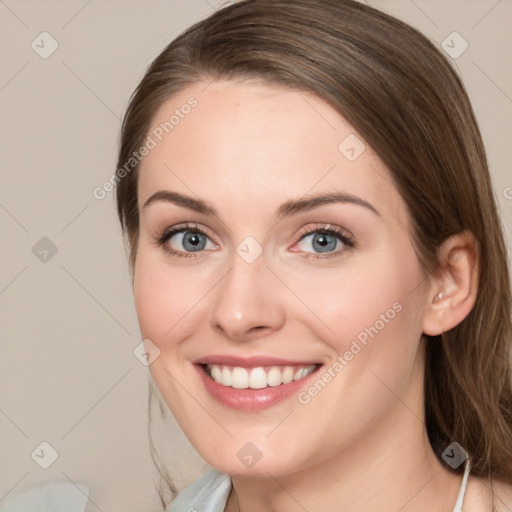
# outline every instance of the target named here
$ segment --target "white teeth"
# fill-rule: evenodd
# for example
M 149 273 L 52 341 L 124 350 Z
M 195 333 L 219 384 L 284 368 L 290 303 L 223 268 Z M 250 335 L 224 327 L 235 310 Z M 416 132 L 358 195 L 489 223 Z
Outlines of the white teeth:
M 232 371 L 232 387 L 238 389 L 244 389 L 249 387 L 249 379 L 248 374 L 245 368 L 239 367 L 235 367 Z M 222 381 L 220 383 L 224 385 Z
M 218 365 L 213 365 L 211 368 L 211 375 L 214 380 L 219 383 L 222 383 L 223 381 L 222 377 L 222 373 Z
M 222 371 L 222 378 L 221 382 L 225 384 L 223 385 L 230 386 L 232 385 L 232 375 L 229 369 L 230 368 L 224 367 Z
M 249 378 L 249 387 L 253 389 L 261 389 L 267 387 L 267 376 L 265 370 L 259 367 L 258 368 L 254 368 L 250 371 Z
M 294 369 L 291 367 L 286 367 L 282 374 L 282 380 L 283 384 L 287 384 L 293 381 L 294 375 Z
M 298 380 L 305 377 L 311 373 L 314 369 L 314 367 L 310 367 L 312 366 L 309 367 L 300 369 L 295 372 L 294 376 L 294 380 Z
M 282 369 L 276 366 L 272 367 L 267 371 L 262 367 L 256 367 L 251 369 L 247 369 L 243 367 L 231 367 L 215 364 L 206 366 L 213 380 L 222 385 L 239 389 L 244 389 L 248 388 L 255 389 L 262 389 L 269 386 L 274 387 L 283 384 L 287 384 L 295 380 L 300 380 L 315 371 L 316 365 L 305 366 L 300 368 L 287 366 Z
M 281 384 L 282 384 L 282 376 L 281 372 L 279 368 L 273 367 L 267 372 L 267 382 L 269 386 L 277 386 Z
M 314 365 L 312 368 L 311 366 L 302 370 L 302 374 L 301 378 L 303 378 L 312 373 L 315 368 Z

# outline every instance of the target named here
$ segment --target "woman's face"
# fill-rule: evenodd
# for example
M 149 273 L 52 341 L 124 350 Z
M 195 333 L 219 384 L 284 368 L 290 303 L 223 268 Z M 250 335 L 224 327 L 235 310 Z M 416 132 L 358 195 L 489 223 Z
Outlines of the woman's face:
M 149 367 L 162 395 L 189 439 L 206 461 L 227 474 L 285 475 L 352 452 L 375 449 L 393 431 L 415 428 L 422 413 L 423 351 L 420 343 L 427 288 L 411 242 L 409 216 L 387 170 L 371 148 L 354 133 L 354 129 L 326 103 L 310 94 L 262 84 L 219 81 L 194 84 L 165 103 L 153 121 L 150 150 L 141 163 L 139 182 L 140 233 L 134 275 L 134 295 L 142 335 L 155 359 Z

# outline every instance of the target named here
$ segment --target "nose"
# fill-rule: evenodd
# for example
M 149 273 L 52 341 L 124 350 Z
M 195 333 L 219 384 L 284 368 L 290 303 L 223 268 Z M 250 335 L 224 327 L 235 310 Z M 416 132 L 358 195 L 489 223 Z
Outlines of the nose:
M 249 339 L 265 336 L 281 328 L 285 320 L 285 310 L 282 298 L 283 291 L 279 281 L 271 271 L 267 268 L 263 254 L 250 264 L 235 253 L 233 257 L 231 270 L 227 273 L 216 288 L 213 297 L 213 304 L 210 315 L 210 322 L 213 329 L 218 331 L 228 338 L 235 341 L 245 341 Z

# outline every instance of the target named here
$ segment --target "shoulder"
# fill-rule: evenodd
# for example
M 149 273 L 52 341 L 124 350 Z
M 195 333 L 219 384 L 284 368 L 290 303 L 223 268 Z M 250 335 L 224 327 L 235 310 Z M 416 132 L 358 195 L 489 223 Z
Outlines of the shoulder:
M 172 502 L 166 512 L 192 512 L 195 510 L 200 510 L 206 512 L 223 512 L 231 489 L 231 480 L 229 476 L 212 469 L 204 474 L 179 493 L 179 494 Z
M 492 489 L 487 479 L 482 477 L 471 477 L 468 482 L 462 512 L 492 512 L 492 500 L 494 499 L 495 512 L 512 512 L 512 485 L 500 481 L 494 480 L 492 484 Z

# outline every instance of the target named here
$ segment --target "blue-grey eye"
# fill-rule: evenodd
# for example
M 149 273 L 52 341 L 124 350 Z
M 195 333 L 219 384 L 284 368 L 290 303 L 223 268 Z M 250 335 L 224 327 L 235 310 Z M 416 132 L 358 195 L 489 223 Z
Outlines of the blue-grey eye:
M 343 244 L 340 239 L 338 234 L 337 236 L 329 234 L 315 232 L 304 236 L 299 242 L 300 249 L 307 252 L 311 252 L 304 247 L 300 244 L 304 244 L 312 246 L 314 251 L 320 253 L 330 252 L 335 250 L 338 246 L 338 243 Z
M 168 242 L 171 247 L 179 251 L 183 251 L 195 252 L 203 250 L 206 248 L 208 242 L 210 242 L 207 236 L 202 233 L 195 231 L 183 230 L 178 232 L 169 238 Z M 178 247 L 180 243 L 183 247 Z

